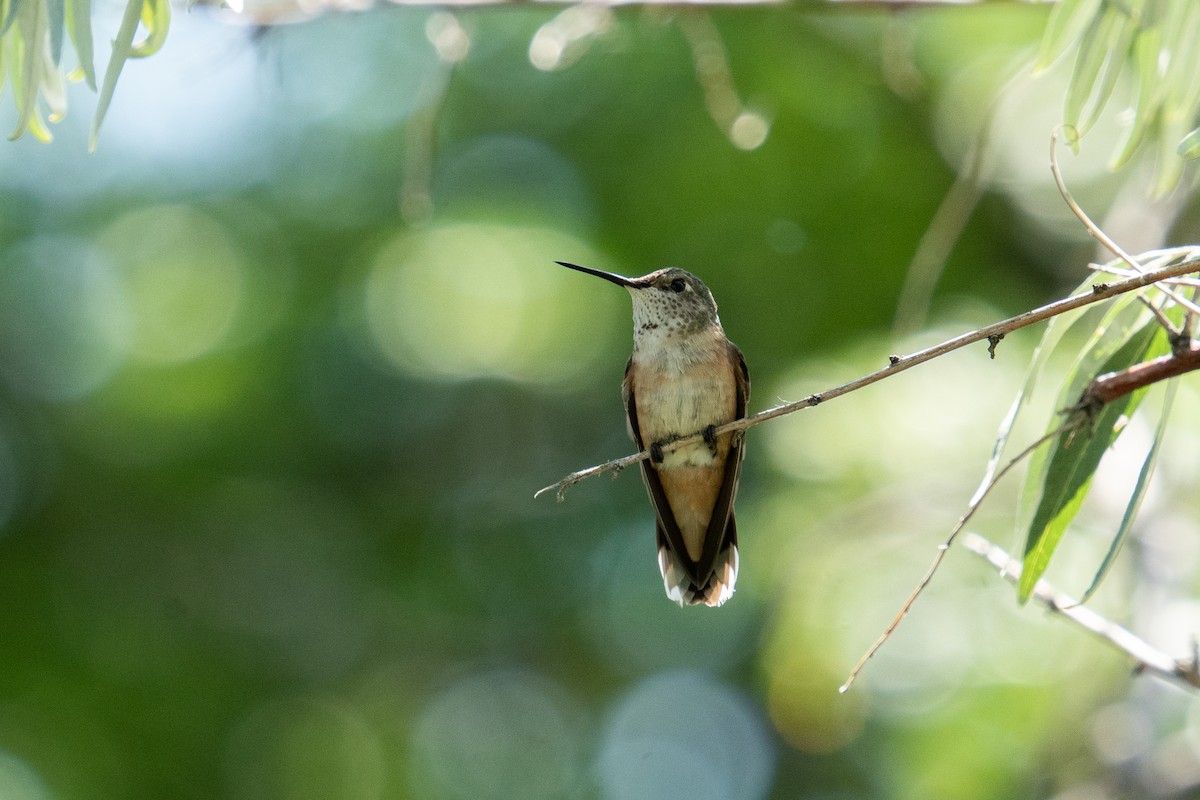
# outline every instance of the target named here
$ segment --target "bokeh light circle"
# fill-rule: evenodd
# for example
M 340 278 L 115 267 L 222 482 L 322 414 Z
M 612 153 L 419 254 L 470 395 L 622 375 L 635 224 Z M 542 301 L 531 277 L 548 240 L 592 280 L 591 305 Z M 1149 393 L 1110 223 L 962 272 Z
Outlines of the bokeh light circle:
M 34 238 L 12 247 L 0 272 L 0 372 L 12 388 L 24 395 L 49 401 L 69 401 L 88 395 L 107 382 L 123 362 L 128 346 L 132 322 L 126 296 L 110 262 L 94 249 L 78 239 L 45 236 Z
M 576 323 L 590 314 L 602 320 L 624 298 L 611 286 L 589 285 L 553 263 L 554 258 L 572 258 L 588 251 L 577 239 L 550 229 L 481 223 L 455 223 L 399 234 L 384 244 L 376 254 L 365 283 L 365 309 L 369 335 L 380 352 L 398 369 L 425 377 L 453 378 L 492 377 L 538 381 L 560 380 L 584 373 L 600 350 L 595 340 L 572 336 Z
M 171 364 L 191 360 L 212 351 L 227 336 L 240 305 L 246 267 L 243 253 L 223 226 L 202 212 L 185 206 L 160 206 L 127 213 L 112 224 L 100 238 L 100 243 L 116 266 L 130 301 L 135 319 L 130 357 L 149 364 Z
M 0 750 L 0 798 L 7 800 L 51 800 L 52 795 L 45 783 L 29 764 L 11 752 Z
M 570 796 L 581 772 L 581 746 L 578 740 L 569 702 L 560 688 L 543 677 L 527 671 L 501 670 L 472 675 L 442 691 L 423 710 L 414 728 L 414 781 L 420 784 L 416 796 L 473 800 L 552 800 Z
M 730 126 L 729 137 L 733 144 L 741 150 L 748 151 L 757 149 L 765 142 L 770 132 L 770 122 L 761 114 L 751 111 L 742 111 L 734 120 Z
M 233 798 L 288 798 L 292 800 L 325 800 L 330 797 L 345 800 L 375 800 L 382 796 L 386 773 L 382 747 L 378 735 L 353 706 L 332 698 L 303 698 L 267 703 L 252 710 L 235 729 L 230 741 L 229 771 Z
M 688 671 L 662 673 L 640 683 L 618 702 L 606 732 L 599 761 L 602 796 L 607 800 L 636 800 L 640 798 L 675 797 L 752 800 L 765 797 L 772 784 L 775 762 L 774 746 L 762 719 L 749 700 L 707 675 Z

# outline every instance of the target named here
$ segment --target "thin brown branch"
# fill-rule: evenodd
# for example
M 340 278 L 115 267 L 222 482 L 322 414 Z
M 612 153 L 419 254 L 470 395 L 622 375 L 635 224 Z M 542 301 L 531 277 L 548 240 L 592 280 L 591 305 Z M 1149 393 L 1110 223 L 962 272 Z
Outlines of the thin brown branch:
M 1195 302 L 1164 286 L 1157 287 L 1157 289 L 1168 296 L 1177 304 L 1186 310 L 1187 314 L 1200 314 L 1200 306 Z
M 1155 288 L 1183 308 L 1189 314 L 1200 314 L 1200 306 L 1168 287 L 1168 285 L 1194 288 L 1200 285 L 1196 280 L 1185 278 L 1175 278 L 1162 281 Z M 1127 277 L 1145 272 L 1146 267 L 1142 266 L 1137 269 L 1128 269 L 1116 267 L 1112 264 L 1102 265 L 1091 263 L 1087 267 L 1092 270 Z M 1146 304 L 1168 331 L 1172 328 L 1159 308 L 1143 297 L 1142 302 Z M 1148 254 L 1141 254 L 1144 259 Z
M 1052 131 L 1050 142 L 1050 162 L 1051 172 L 1060 194 L 1070 209 L 1084 226 L 1088 233 L 1114 254 L 1127 264 L 1136 272 L 1143 272 L 1142 266 L 1129 254 L 1096 225 L 1074 199 L 1067 187 L 1063 178 L 1057 159 L 1056 148 L 1059 132 L 1068 128 L 1074 131 L 1072 126 L 1060 126 Z
M 1183 321 L 1180 330 L 1180 334 L 1175 343 L 1176 348 L 1180 347 L 1184 342 L 1191 343 L 1193 339 L 1193 332 L 1196 319 L 1200 312 L 1195 311 L 1190 308 L 1186 308 Z M 1200 295 L 1200 287 L 1194 287 L 1191 292 L 1193 301 Z
M 865 387 L 916 366 L 972 344 L 993 339 L 1064 313 L 1172 278 L 1200 270 L 1200 249 L 1180 250 L 1190 256 L 1184 261 L 1141 273 L 1121 281 L 1094 285 L 1090 291 L 1068 297 L 951 339 L 907 356 L 891 356 L 886 367 L 841 385 L 796 401 L 780 405 L 718 427 L 715 431 L 717 435 L 734 431 L 743 431 L 763 422 L 829 401 Z M 561 501 L 570 487 L 586 479 L 605 472 L 618 471 L 648 458 L 648 450 L 575 472 L 535 493 L 535 497 L 554 491 Z M 702 434 L 698 433 L 663 445 L 663 452 L 668 453 L 701 440 Z
M 1177 337 L 1180 333 L 1175 326 L 1162 309 L 1143 294 L 1144 295 L 1138 295 L 1137 300 L 1141 302 L 1154 316 L 1161 327 L 1165 329 L 1171 337 Z
M 1194 654 L 1187 660 L 1173 658 L 1121 626 L 1105 618 L 1056 589 L 1044 580 L 1038 580 L 1031 597 L 1053 614 L 1060 616 L 1127 654 L 1135 661 L 1138 670 L 1152 673 L 1166 679 L 1194 689 L 1200 689 L 1200 660 Z M 987 560 L 1001 571 L 1003 577 L 1014 585 L 1020 581 L 1022 565 L 1002 549 L 977 534 L 967 533 L 961 546 Z
M 1044 435 L 1027 447 L 992 476 L 987 477 L 968 505 L 967 511 L 960 517 L 947 538 L 939 547 L 934 559 L 925 574 L 898 611 L 892 621 L 854 666 L 838 692 L 846 693 L 867 663 L 890 638 L 932 580 L 954 541 L 990 492 L 1010 470 L 1041 446 L 1071 428 L 1077 427 L 1084 421 L 1084 417 L 1077 417 Z
M 555 491 L 557 501 L 563 501 L 567 490 L 576 484 L 588 478 L 607 472 L 613 472 L 614 476 L 627 467 L 634 465 L 648 457 L 648 451 L 644 451 L 621 458 L 612 460 L 601 464 L 574 472 L 554 484 L 542 488 L 535 493 L 535 499 L 548 492 Z M 668 446 L 663 446 L 664 453 L 669 452 L 675 448 Z
M 1083 407 L 1102 405 L 1158 382 L 1172 378 L 1200 368 L 1200 346 L 1192 345 L 1155 359 L 1134 365 L 1118 372 L 1109 373 L 1096 378 L 1083 391 L 1079 405 Z

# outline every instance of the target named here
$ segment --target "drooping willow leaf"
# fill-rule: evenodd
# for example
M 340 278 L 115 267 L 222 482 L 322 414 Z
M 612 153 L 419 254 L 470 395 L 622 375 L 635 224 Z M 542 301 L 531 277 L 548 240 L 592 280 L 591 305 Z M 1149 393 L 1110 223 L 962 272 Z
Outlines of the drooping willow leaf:
M 0 34 L 6 34 L 10 29 L 23 5 L 34 0 L 6 0 L 6 12 L 3 19 L 3 23 L 0 27 Z
M 17 126 L 9 139 L 16 139 L 27 130 L 41 141 L 48 142 L 52 137 L 43 120 L 37 104 L 38 95 L 45 73 L 44 62 L 48 60 L 47 12 L 40 2 L 24 2 L 15 21 L 15 28 L 4 35 L 15 45 L 9 68 L 12 73 L 14 95 L 18 112 Z
M 1161 443 L 1165 438 L 1167 423 L 1178 387 L 1178 381 L 1172 380 L 1167 385 L 1163 406 L 1153 441 L 1142 464 L 1136 483 L 1118 529 L 1111 542 L 1105 557 L 1080 601 L 1082 604 L 1091 598 L 1111 569 L 1132 528 L 1134 521 L 1143 501 L 1156 465 Z
M 1124 13 L 1110 6 L 1095 18 L 1088 33 L 1083 39 L 1069 86 L 1064 110 L 1064 124 L 1077 130 L 1080 137 L 1086 134 L 1095 123 L 1114 92 L 1118 80 L 1127 60 L 1127 56 L 1136 28 L 1128 23 Z
M 1177 148 L 1178 155 L 1185 160 L 1192 160 L 1200 157 L 1200 127 L 1191 131 L 1179 144 Z
M 65 24 L 65 0 L 45 0 L 46 6 L 50 51 L 50 58 L 55 69 L 60 65 L 61 61 Z
M 118 78 L 126 60 L 132 55 L 133 42 L 142 14 L 144 0 L 128 0 L 119 30 L 113 42 L 113 46 L 100 91 L 100 95 L 89 138 L 89 151 L 95 152 L 98 133 L 112 99 Z
M 1065 0 L 1051 13 L 1033 72 L 1045 70 L 1073 47 L 1078 48 L 1064 103 L 1063 124 L 1083 136 L 1097 122 L 1115 94 L 1121 74 L 1132 70 L 1134 95 L 1132 118 L 1110 161 L 1111 170 L 1122 168 L 1148 141 L 1155 149 L 1156 172 L 1153 190 L 1159 196 L 1171 191 L 1182 176 L 1182 154 L 1193 149 L 1186 138 L 1200 116 L 1200 3 L 1195 0 Z M 1068 140 L 1073 150 L 1078 146 L 1078 140 Z
M 1083 388 L 1101 369 L 1103 364 L 1119 346 L 1150 319 L 1149 312 L 1135 304 L 1136 297 L 1133 292 L 1118 297 L 1102 308 L 1096 307 L 1083 311 L 1071 321 L 1065 331 L 1059 336 L 1060 340 L 1046 356 L 1047 360 L 1061 348 L 1072 346 L 1078 347 L 1070 367 L 1064 375 L 1063 384 L 1056 397 L 1055 409 L 1062 409 L 1075 402 Z M 1035 450 L 1031 456 L 1021 496 L 1020 510 L 1017 516 L 1026 532 L 1033 518 L 1047 479 L 1051 449 L 1044 447 Z M 1046 427 L 1046 433 L 1050 432 L 1061 426 L 1061 417 L 1055 416 Z M 1075 344 L 1082 337 L 1075 335 L 1085 332 L 1086 337 L 1082 346 Z M 1039 349 L 1044 348 L 1051 332 L 1049 328 Z
M 129 56 L 133 58 L 142 58 L 155 54 L 165 42 L 169 27 L 171 12 L 168 0 L 144 0 L 141 13 L 141 21 L 147 32 L 146 38 L 132 45 Z
M 1159 57 L 1161 50 L 1161 33 L 1157 28 L 1140 30 L 1134 38 L 1132 57 L 1137 77 L 1136 98 L 1134 108 L 1133 122 L 1110 162 L 1110 169 L 1116 170 L 1125 165 L 1141 145 L 1152 126 L 1156 116 L 1155 111 L 1160 103 L 1161 83 L 1158 71 Z
M 1101 0 L 1063 0 L 1051 12 L 1034 67 L 1035 72 L 1041 72 L 1050 66 L 1074 44 L 1096 15 L 1101 6 Z
M 1077 514 L 1102 457 L 1124 429 L 1125 423 L 1141 401 L 1145 388 L 1108 403 L 1078 426 L 1062 432 L 1051 447 L 1043 480 L 1041 496 L 1027 533 L 1022 575 L 1018 588 L 1018 599 L 1022 604 L 1029 599 L 1036 584 L 1044 572 L 1067 527 Z M 1149 319 L 1103 362 L 1096 375 L 1122 370 L 1166 350 L 1166 338 L 1157 320 Z
M 94 63 L 94 52 L 91 22 L 91 0 L 67 0 L 66 11 L 67 27 L 78 61 L 78 67 L 91 90 L 96 91 L 96 77 Z
M 17 123 L 11 138 L 17 138 L 27 132 L 44 141 L 52 138 L 43 115 L 48 108 L 50 122 L 57 122 L 66 112 L 65 81 L 69 70 L 71 79 L 84 79 L 92 90 L 97 90 L 90 0 L 0 0 L 0 88 L 7 82 L 11 86 L 17 111 Z M 171 17 L 170 0 L 129 0 L 113 43 L 113 48 L 99 91 L 99 98 L 89 140 L 89 149 L 94 150 L 99 129 L 109 109 L 118 79 L 127 60 L 149 56 L 159 51 L 165 43 Z M 78 60 L 77 66 L 70 68 L 63 66 L 64 40 L 69 37 Z M 145 29 L 143 39 L 135 41 L 139 26 Z

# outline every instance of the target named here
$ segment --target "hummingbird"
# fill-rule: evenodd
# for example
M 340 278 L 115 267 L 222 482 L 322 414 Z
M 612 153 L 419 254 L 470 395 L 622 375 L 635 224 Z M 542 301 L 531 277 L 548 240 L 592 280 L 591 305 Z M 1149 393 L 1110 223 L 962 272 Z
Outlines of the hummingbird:
M 657 557 L 667 596 L 678 604 L 720 606 L 733 595 L 739 564 L 734 507 L 744 446 L 741 433 L 716 435 L 716 427 L 744 417 L 751 384 L 743 354 L 725 335 L 712 293 L 698 277 L 679 268 L 666 268 L 633 278 L 561 261 L 562 266 L 602 278 L 627 289 L 632 299 L 634 338 L 632 355 L 627 364 L 622 387 L 628 433 L 640 450 L 649 450 L 649 458 L 641 462 L 642 477 L 656 514 Z M 667 444 L 700 433 L 703 439 L 666 453 Z

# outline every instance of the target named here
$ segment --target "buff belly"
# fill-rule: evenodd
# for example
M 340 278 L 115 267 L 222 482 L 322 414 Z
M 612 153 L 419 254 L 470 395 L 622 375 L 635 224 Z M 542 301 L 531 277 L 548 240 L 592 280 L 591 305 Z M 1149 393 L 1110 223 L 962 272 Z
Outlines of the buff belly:
M 635 385 L 639 427 L 644 443 L 667 442 L 701 432 L 711 425 L 721 425 L 734 419 L 736 398 L 733 376 L 726 364 L 722 370 L 715 365 L 703 364 L 673 374 L 648 370 L 639 375 Z M 715 448 L 701 441 L 664 454 L 663 462 L 654 465 L 690 558 L 698 561 L 703 549 L 704 539 L 724 477 L 724 468 L 730 445 L 730 436 L 718 437 Z

